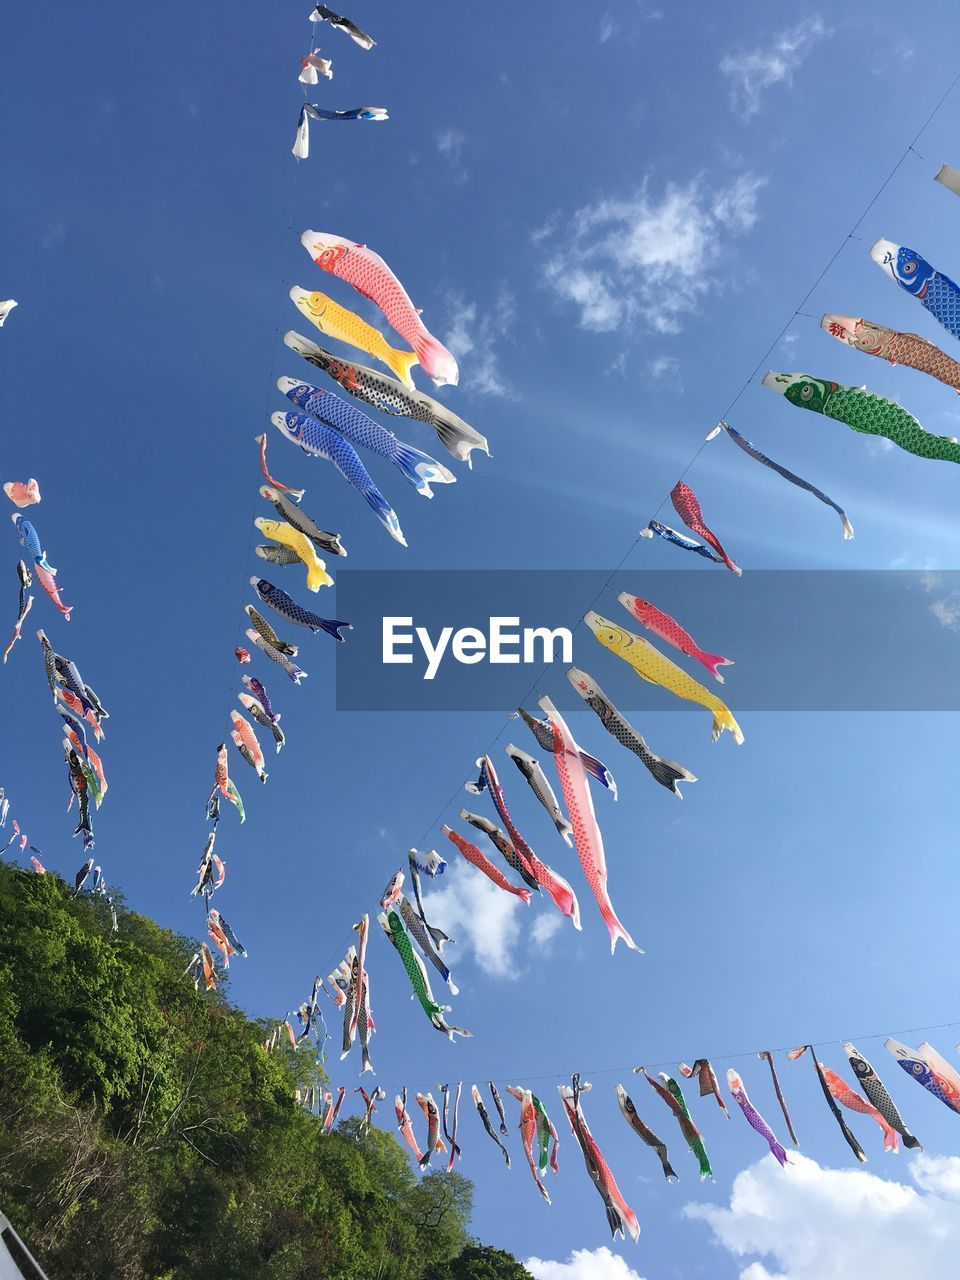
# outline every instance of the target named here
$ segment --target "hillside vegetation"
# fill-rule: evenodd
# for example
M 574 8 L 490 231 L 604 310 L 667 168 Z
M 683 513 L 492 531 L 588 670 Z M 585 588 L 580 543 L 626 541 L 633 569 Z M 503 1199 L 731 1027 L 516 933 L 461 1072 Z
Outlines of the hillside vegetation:
M 53 1280 L 422 1280 L 529 1280 L 529 1273 L 507 1254 L 481 1245 L 467 1236 L 473 1185 L 459 1174 L 437 1171 L 420 1178 L 392 1134 L 376 1129 L 359 1141 L 356 1119 L 345 1119 L 332 1134 L 321 1136 L 317 1120 L 293 1101 L 297 1084 L 316 1079 L 312 1053 L 263 1052 L 264 1029 L 219 995 L 197 994 L 183 972 L 194 948 L 148 919 L 118 906 L 119 932 L 112 933 L 105 903 L 72 893 L 61 880 L 0 866 L 0 1204 Z

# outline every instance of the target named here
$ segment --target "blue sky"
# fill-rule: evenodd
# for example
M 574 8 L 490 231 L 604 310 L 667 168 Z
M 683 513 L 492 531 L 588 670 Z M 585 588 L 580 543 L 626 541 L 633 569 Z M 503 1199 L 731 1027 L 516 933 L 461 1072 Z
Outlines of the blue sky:
M 270 436 L 273 473 L 308 490 L 304 509 L 343 537 L 355 568 L 613 568 L 806 292 L 955 73 L 955 6 L 930 2 L 916 31 L 889 0 L 797 20 L 795 6 L 738 3 L 705 17 L 703 5 L 492 4 L 464 9 L 366 4 L 350 12 L 380 43 L 366 55 L 335 31 L 316 32 L 336 77 L 314 94 L 325 105 L 387 104 L 390 124 L 314 126 L 310 161 L 291 158 L 308 5 L 231 5 L 96 6 L 53 33 L 48 12 L 20 7 L 0 49 L 5 181 L 0 188 L 1 295 L 20 299 L 0 341 L 3 479 L 38 476 L 44 497 L 34 519 L 76 617 L 68 627 L 39 595 L 25 639 L 3 672 L 3 785 L 50 866 L 70 875 L 80 862 L 34 626 L 75 659 L 112 712 L 103 754 L 112 790 L 97 818 L 97 856 L 133 906 L 190 935 L 202 924 L 187 895 L 204 836 L 203 803 L 240 677 L 231 653 L 242 634 L 260 477 L 253 438 L 281 405 L 274 379 L 309 371 L 279 340 L 286 328 L 308 329 L 286 296 L 292 283 L 334 291 L 297 244 L 303 227 L 334 231 L 372 245 L 395 267 L 431 326 L 461 356 L 462 382 L 447 401 L 489 437 L 493 454 L 426 503 L 388 467 L 371 464 L 411 543 L 399 548 L 332 471 Z M 570 715 L 577 737 L 615 768 L 622 800 L 597 796 L 615 905 L 648 954 L 608 956 L 605 931 L 584 889 L 584 933 L 549 932 L 547 907 L 504 911 L 467 867 L 450 866 L 439 905 L 459 930 L 456 1015 L 475 1038 L 449 1047 L 410 1004 L 396 957 L 375 937 L 371 954 L 378 1078 L 391 1094 L 451 1079 L 529 1082 L 558 1113 L 554 1078 L 578 1069 L 594 1082 L 587 1117 L 644 1229 L 639 1247 L 605 1256 L 605 1217 L 567 1134 L 551 1210 L 540 1204 L 519 1153 L 510 1174 L 467 1109 L 464 1171 L 477 1180 L 476 1233 L 521 1255 L 556 1261 L 543 1280 L 626 1280 L 676 1277 L 823 1278 L 791 1243 L 851 1234 L 852 1175 L 743 1173 L 737 1188 L 761 1207 L 705 1222 L 684 1205 L 729 1205 L 733 1179 L 763 1154 L 752 1131 L 694 1099 L 719 1180 L 703 1188 L 662 1104 L 636 1089 L 645 1119 L 668 1139 L 683 1182 L 664 1188 L 654 1159 L 620 1120 L 612 1087 L 634 1065 L 853 1036 L 876 1064 L 933 1158 L 957 1151 L 956 1119 L 904 1078 L 867 1034 L 942 1023 L 957 1014 L 952 998 L 955 715 L 749 714 L 744 747 L 710 742 L 700 717 L 646 713 L 638 726 L 659 753 L 682 761 L 701 778 L 681 804 L 659 790 L 585 711 Z M 494 714 L 337 714 L 332 642 L 305 637 L 303 689 L 261 664 L 289 738 L 263 790 L 238 759 L 231 766 L 249 809 L 242 831 L 228 812 L 218 840 L 230 877 L 219 904 L 252 954 L 232 970 L 231 994 L 254 1015 L 280 1015 L 335 958 L 411 844 L 437 845 L 448 802 L 491 741 L 515 817 L 541 855 L 576 880 L 580 872 L 501 751 L 525 732 Z M 688 476 L 714 528 L 747 568 L 957 568 L 956 475 L 792 408 L 753 382 L 731 420 L 761 447 L 844 505 L 858 536 L 844 544 L 833 514 L 716 440 Z M 827 309 L 918 331 L 950 350 L 952 339 L 869 261 L 876 236 L 912 245 L 956 277 L 960 202 L 930 180 L 942 160 L 960 163 L 954 95 L 917 144 L 767 363 L 868 386 L 902 401 L 934 432 L 959 434 L 960 402 L 935 382 L 840 348 L 811 319 Z M 861 1184 L 882 1223 L 897 1200 L 917 1249 L 949 1193 L 955 1166 L 884 1157 L 871 1121 L 857 1122 L 873 1174 L 901 1181 Z M 807 1156 L 844 1167 L 847 1153 L 804 1061 L 780 1069 Z M 626 561 L 636 593 L 656 597 L 655 570 L 684 568 L 672 548 L 641 542 Z M 703 642 L 722 652 L 738 606 L 734 578 Z M 756 1106 L 778 1127 L 762 1063 L 739 1063 Z M 576 658 L 603 683 L 609 656 L 578 647 Z M 888 1252 L 845 1261 L 881 1278 Z M 438 453 L 432 433 L 413 425 L 406 438 Z M 11 525 L 6 612 L 16 604 Z M 770 1271 L 748 1268 L 768 1248 Z M 537 692 L 561 692 L 557 672 Z M 947 1053 L 956 1035 L 930 1036 Z

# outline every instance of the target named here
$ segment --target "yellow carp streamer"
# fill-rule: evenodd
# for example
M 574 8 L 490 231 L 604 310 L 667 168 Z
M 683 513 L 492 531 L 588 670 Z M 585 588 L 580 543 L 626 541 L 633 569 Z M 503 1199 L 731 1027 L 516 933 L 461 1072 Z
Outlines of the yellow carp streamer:
M 371 355 L 386 365 L 409 391 L 416 391 L 410 370 L 419 362 L 416 353 L 391 347 L 380 331 L 349 310 L 321 292 L 310 292 L 295 285 L 290 291 L 291 299 L 302 313 L 324 334 L 337 341 L 343 342 Z
M 713 714 L 712 738 L 715 742 L 725 729 L 731 731 L 738 745 L 743 743 L 744 735 L 732 713 L 725 703 L 666 657 L 647 641 L 590 610 L 584 617 L 584 621 L 601 644 L 630 665 L 642 679 L 666 689 L 681 698 L 700 704 Z
M 317 592 L 323 586 L 332 586 L 334 581 L 326 570 L 324 561 L 317 556 L 314 545 L 306 535 L 288 523 L 261 518 L 257 518 L 254 522 L 257 529 L 267 538 L 293 551 L 306 567 L 307 573 L 307 586 L 310 591 Z

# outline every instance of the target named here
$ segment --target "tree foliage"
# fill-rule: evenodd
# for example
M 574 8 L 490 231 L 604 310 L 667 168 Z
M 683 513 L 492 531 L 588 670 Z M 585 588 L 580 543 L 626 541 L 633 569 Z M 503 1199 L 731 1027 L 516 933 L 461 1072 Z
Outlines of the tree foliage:
M 528 1274 L 507 1256 L 469 1243 L 466 1231 L 472 1205 L 472 1184 L 457 1173 L 434 1172 L 421 1179 L 392 1135 L 376 1129 L 361 1140 L 353 1117 L 324 1137 L 315 1118 L 294 1103 L 295 1088 L 318 1072 L 308 1054 L 262 1050 L 267 1030 L 230 1005 L 222 993 L 198 995 L 183 972 L 194 947 L 148 919 L 120 907 L 118 933 L 111 932 L 105 905 L 87 896 L 76 898 L 58 878 L 0 868 L 0 1205 L 52 1276 L 82 1275 L 90 1280 L 235 1280 L 239 1275 L 274 1280 L 519 1280 Z

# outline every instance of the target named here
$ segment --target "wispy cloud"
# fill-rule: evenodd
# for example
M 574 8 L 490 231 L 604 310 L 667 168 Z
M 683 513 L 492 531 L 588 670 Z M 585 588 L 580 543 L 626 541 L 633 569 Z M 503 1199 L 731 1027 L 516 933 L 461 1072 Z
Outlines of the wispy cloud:
M 467 182 L 469 175 L 465 162 L 465 151 L 467 136 L 463 131 L 454 127 L 447 127 L 438 132 L 435 137 L 437 152 L 445 163 L 448 176 L 455 184 L 462 185 Z
M 649 368 L 652 378 L 659 379 L 678 372 L 679 367 L 679 361 L 677 357 L 662 354 L 653 358 L 649 363 Z
M 920 576 L 920 582 L 923 589 L 927 594 L 933 597 L 929 605 L 930 613 L 946 629 L 960 633 L 960 592 L 946 589 L 941 574 L 927 569 Z
M 564 926 L 564 918 L 557 912 L 550 911 L 539 914 L 535 919 L 530 932 L 531 941 L 541 952 L 547 952 L 551 949 L 553 940 L 557 934 Z
M 800 67 L 814 45 L 828 34 L 822 19 L 814 15 L 775 35 L 768 44 L 749 50 L 724 55 L 720 63 L 720 70 L 729 82 L 731 106 L 745 121 L 759 112 L 765 91 L 778 84 L 791 85 L 794 72 Z
M 445 158 L 455 163 L 460 160 L 467 135 L 460 130 L 452 127 L 440 131 L 436 136 L 437 151 Z
M 547 1260 L 533 1257 L 527 1259 L 523 1264 L 536 1280 L 643 1280 L 639 1272 L 630 1267 L 624 1258 L 614 1253 L 606 1246 L 601 1246 L 594 1250 L 577 1249 L 572 1252 L 568 1261 L 564 1262 Z
M 605 43 L 618 33 L 618 25 L 614 20 L 611 13 L 608 10 L 603 16 L 601 20 L 599 35 L 599 39 L 600 43 Z
M 461 386 L 482 394 L 516 399 L 516 394 L 504 376 L 500 364 L 497 345 L 511 330 L 516 320 L 516 307 L 513 294 L 502 285 L 498 290 L 492 307 L 482 311 L 475 302 L 468 302 L 459 295 L 450 295 L 451 322 L 446 337 L 446 343 L 461 367 Z
M 639 321 L 647 328 L 662 333 L 677 333 L 685 316 L 696 308 L 706 294 L 722 285 L 723 250 L 730 238 L 750 231 L 757 219 L 757 198 L 765 179 L 745 172 L 725 186 L 708 186 L 697 179 L 684 186 L 669 184 L 659 197 L 651 194 L 646 183 L 633 198 L 606 198 L 579 210 L 564 230 L 559 219 L 550 220 L 532 234 L 534 242 L 544 246 L 543 276 L 549 288 L 561 300 L 578 308 L 580 327 L 596 332 L 611 332 Z
M 520 935 L 520 912 L 526 910 L 518 898 L 501 890 L 476 869 L 451 865 L 444 875 L 441 887 L 429 891 L 424 897 L 425 912 L 429 921 L 457 940 L 456 957 L 469 952 L 488 977 L 514 980 L 520 973 L 514 959 L 514 949 Z
M 497 887 L 478 870 L 464 865 L 452 864 L 441 878 L 424 887 L 425 913 L 431 924 L 437 926 L 456 940 L 456 946 L 446 956 L 456 971 L 456 960 L 468 954 L 489 977 L 516 981 L 525 968 L 527 944 L 543 956 L 550 953 L 557 934 L 566 922 L 561 915 L 535 899 L 528 910 L 517 897 Z
M 729 1207 L 688 1203 L 684 1214 L 708 1223 L 717 1242 L 736 1260 L 742 1280 L 846 1280 L 852 1277 L 868 1277 L 872 1280 L 937 1280 L 955 1272 L 960 1249 L 960 1158 L 919 1155 L 908 1165 L 910 1182 L 889 1180 L 857 1169 L 833 1170 L 792 1152 L 789 1165 L 782 1170 L 768 1157 L 738 1174 L 731 1189 Z M 555 1280 L 548 1271 L 542 1280 Z

